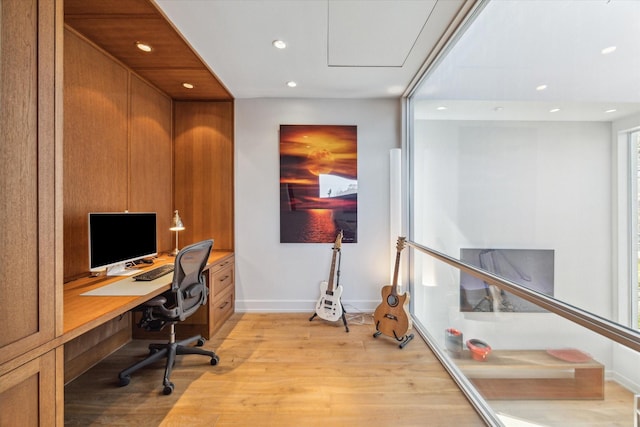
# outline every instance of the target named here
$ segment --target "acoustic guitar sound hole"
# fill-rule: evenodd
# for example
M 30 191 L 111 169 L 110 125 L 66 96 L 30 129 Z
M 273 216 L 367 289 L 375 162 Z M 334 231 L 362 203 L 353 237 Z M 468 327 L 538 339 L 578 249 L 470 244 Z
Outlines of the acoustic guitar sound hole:
M 398 298 L 397 297 L 393 295 L 389 295 L 387 298 L 387 304 L 392 307 L 393 307 L 397 306 L 398 302 Z

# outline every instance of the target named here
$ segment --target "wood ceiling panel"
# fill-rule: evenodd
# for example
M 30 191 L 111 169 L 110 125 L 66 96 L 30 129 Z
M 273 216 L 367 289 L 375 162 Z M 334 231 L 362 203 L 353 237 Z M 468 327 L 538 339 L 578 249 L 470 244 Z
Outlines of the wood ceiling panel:
M 228 100 L 232 99 L 228 92 L 208 70 L 204 69 L 197 70 L 191 69 L 186 70 L 182 69 L 169 69 L 165 70 L 151 69 L 138 69 L 137 73 L 146 79 L 156 86 L 164 88 L 163 90 L 172 98 L 176 100 L 189 100 L 198 99 L 221 100 Z M 182 86 L 182 82 L 188 82 L 194 85 L 194 89 L 187 89 Z
M 115 57 L 134 69 L 142 67 L 149 68 L 170 68 L 174 67 L 187 68 L 202 68 L 203 64 L 189 47 L 171 27 L 167 22 L 160 18 L 138 18 L 134 17 L 122 18 L 92 18 L 68 19 L 67 23 L 72 27 Z M 151 52 L 146 53 L 138 49 L 135 44 L 138 40 L 154 47 Z
M 150 0 L 65 0 L 65 23 L 146 79 L 174 99 L 207 100 L 231 100 L 233 97 L 203 62 L 181 35 Z M 145 42 L 153 47 L 153 51 L 149 53 L 142 52 L 134 46 L 137 41 Z M 183 88 L 181 84 L 188 81 L 194 84 L 195 88 L 191 90 Z
M 147 0 L 64 0 L 64 9 L 65 17 L 72 15 L 102 15 L 107 14 L 136 15 L 145 14 L 160 15 L 159 11 Z

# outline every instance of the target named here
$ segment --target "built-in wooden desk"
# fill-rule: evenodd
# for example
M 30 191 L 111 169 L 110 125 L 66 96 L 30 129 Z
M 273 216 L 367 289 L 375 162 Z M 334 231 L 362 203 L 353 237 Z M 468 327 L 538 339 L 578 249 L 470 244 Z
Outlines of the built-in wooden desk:
M 82 294 L 127 278 L 123 277 L 88 277 L 69 282 L 64 285 L 63 341 L 65 345 L 65 382 L 69 381 L 115 349 L 130 340 L 132 336 L 130 324 L 130 310 L 169 289 L 174 274 L 168 274 L 156 280 L 166 281 L 165 285 L 144 295 L 130 296 L 86 296 Z M 206 267 L 206 272 L 210 290 L 209 304 L 201 309 L 206 315 L 200 317 L 200 327 L 203 331 L 202 335 L 209 339 L 210 332 L 221 326 L 210 324 L 214 320 L 224 321 L 229 316 L 213 318 L 217 308 L 210 305 L 219 302 L 221 297 L 225 300 L 224 313 L 232 313 L 235 293 L 233 287 L 233 252 L 212 252 Z M 151 265 L 141 264 L 140 272 L 152 269 L 174 261 L 173 257 L 161 256 Z M 102 326 L 106 329 L 98 331 L 91 339 L 82 339 L 83 335 Z M 217 287 L 225 291 L 222 296 L 216 294 Z M 101 348 L 93 348 L 99 343 Z M 225 284 L 224 289 L 220 288 L 221 284 Z
M 140 304 L 169 289 L 172 279 L 172 274 L 168 274 L 156 280 L 166 282 L 164 286 L 144 295 L 128 296 L 86 296 L 81 294 L 119 281 L 128 278 L 117 276 L 84 278 L 67 283 L 64 288 L 64 314 L 63 321 L 64 327 L 63 332 L 66 342 L 129 311 Z M 140 272 L 151 269 L 171 261 L 168 259 L 161 259 L 146 268 L 141 268 Z

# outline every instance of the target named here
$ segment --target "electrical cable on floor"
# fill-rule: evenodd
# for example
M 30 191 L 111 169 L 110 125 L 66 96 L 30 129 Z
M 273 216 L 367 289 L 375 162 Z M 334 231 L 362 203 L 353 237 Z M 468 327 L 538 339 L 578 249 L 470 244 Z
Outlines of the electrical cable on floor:
M 345 314 L 348 323 L 356 325 L 374 325 L 372 313 L 364 312 L 349 304 L 346 304 Z

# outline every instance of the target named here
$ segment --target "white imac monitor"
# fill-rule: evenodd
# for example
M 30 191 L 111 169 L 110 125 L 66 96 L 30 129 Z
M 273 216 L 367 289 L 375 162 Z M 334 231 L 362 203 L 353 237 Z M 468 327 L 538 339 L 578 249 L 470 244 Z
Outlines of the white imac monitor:
M 106 270 L 108 276 L 130 275 L 136 273 L 135 269 L 127 270 L 127 266 L 134 261 L 144 258 L 157 255 L 157 234 L 156 213 L 103 212 L 105 213 L 88 213 L 89 241 L 89 265 L 91 273 Z

